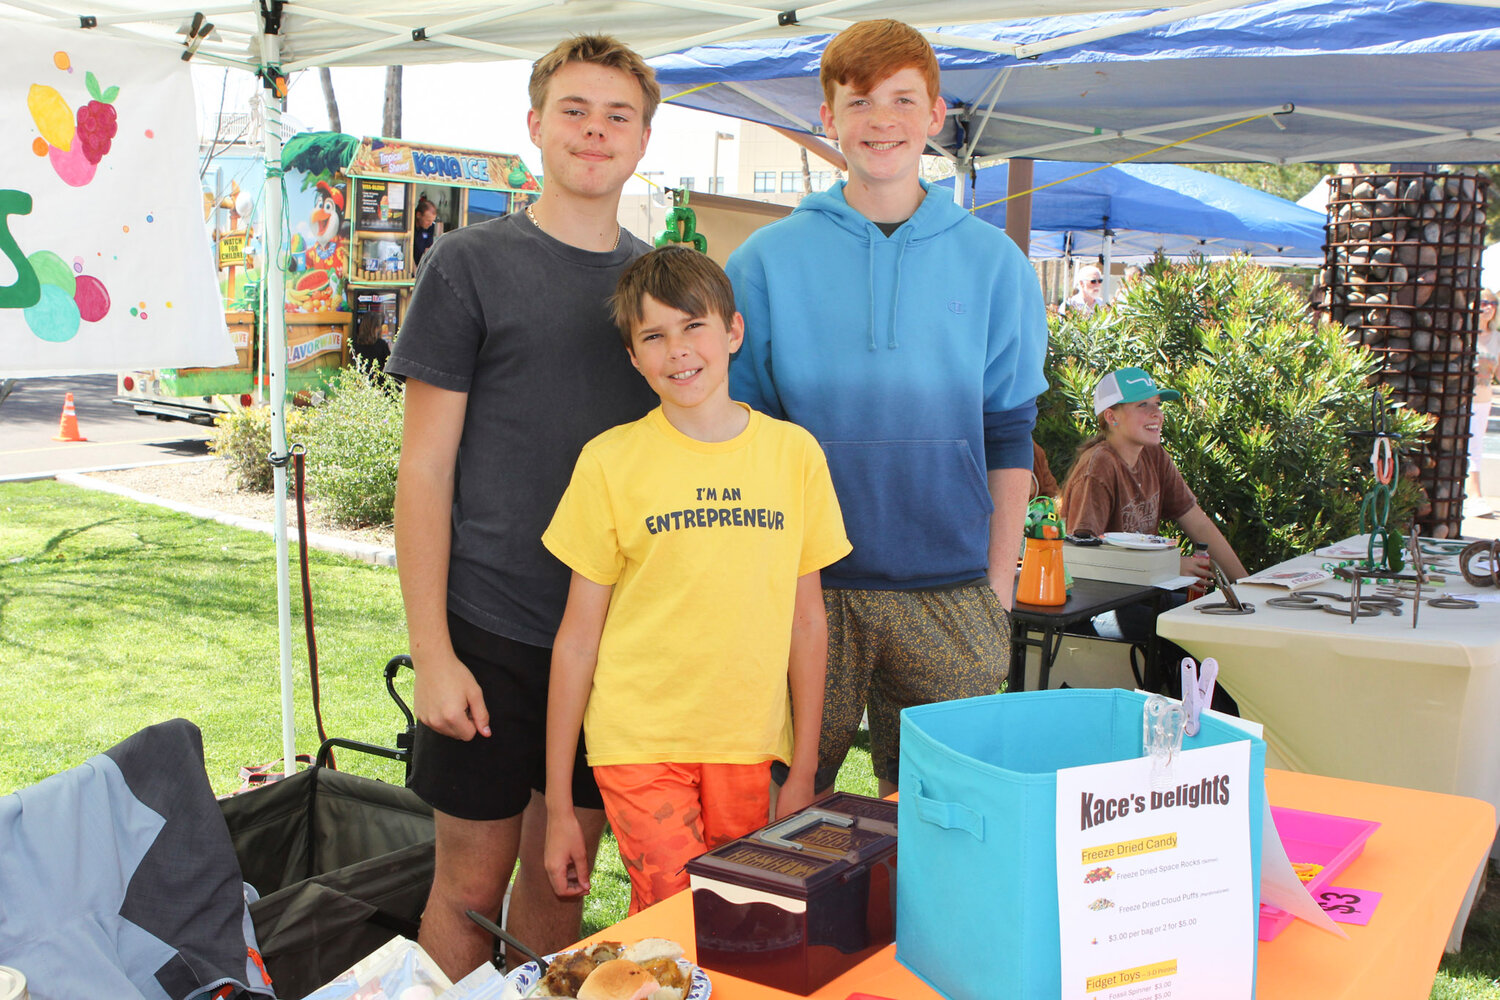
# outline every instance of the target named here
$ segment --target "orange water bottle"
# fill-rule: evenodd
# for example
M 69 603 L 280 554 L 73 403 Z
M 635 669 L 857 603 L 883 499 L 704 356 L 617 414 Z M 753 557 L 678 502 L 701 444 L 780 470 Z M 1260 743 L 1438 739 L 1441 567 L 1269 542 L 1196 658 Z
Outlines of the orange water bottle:
M 1065 604 L 1067 599 L 1061 538 L 1041 538 L 1027 537 L 1016 593 L 1016 600 L 1021 603 L 1044 606 L 1059 606 Z

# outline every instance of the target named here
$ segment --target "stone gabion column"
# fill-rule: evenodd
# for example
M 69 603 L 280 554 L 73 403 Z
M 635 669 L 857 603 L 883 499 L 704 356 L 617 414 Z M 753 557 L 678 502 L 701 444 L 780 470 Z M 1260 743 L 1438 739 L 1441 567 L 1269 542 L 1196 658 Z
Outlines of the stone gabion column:
M 1480 280 L 1480 254 L 1484 247 L 1486 179 L 1464 173 L 1397 172 L 1330 177 L 1325 267 L 1321 277 L 1321 302 L 1331 319 L 1344 325 L 1381 360 L 1377 380 L 1391 387 L 1395 399 L 1437 418 L 1425 449 L 1407 452 L 1407 461 L 1415 461 L 1431 507 L 1417 519 L 1424 535 L 1455 538 L 1460 534 L 1470 412 L 1473 397 Z

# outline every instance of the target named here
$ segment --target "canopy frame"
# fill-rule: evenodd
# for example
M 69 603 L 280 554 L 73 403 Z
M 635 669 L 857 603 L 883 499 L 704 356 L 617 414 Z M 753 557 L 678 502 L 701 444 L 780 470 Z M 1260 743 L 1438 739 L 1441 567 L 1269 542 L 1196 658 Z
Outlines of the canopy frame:
M 584 13 L 587 18 L 617 20 L 622 25 L 604 24 L 649 58 L 698 46 L 756 37 L 779 38 L 840 31 L 864 17 L 929 14 L 915 26 L 933 45 L 1023 58 L 1146 25 L 1102 27 L 1032 45 L 965 36 L 945 31 L 943 27 L 993 19 L 994 8 L 971 2 L 928 4 L 925 12 L 886 6 L 867 0 L 829 0 L 805 6 L 713 0 L 631 0 Z M 447 19 L 428 24 L 413 23 L 411 15 L 423 13 L 420 0 L 403 9 L 392 5 L 387 19 L 335 8 L 338 0 L 286 3 L 282 0 L 264 0 L 272 19 L 290 16 L 325 25 L 357 29 L 373 36 L 292 55 L 279 69 L 289 73 L 322 66 L 411 64 L 412 49 L 436 45 L 455 50 L 456 59 L 432 58 L 430 48 L 417 62 L 463 61 L 471 58 L 536 60 L 548 47 L 509 44 L 476 36 L 475 29 L 490 28 L 523 15 L 568 6 L 560 0 L 518 0 L 493 6 L 475 1 L 467 12 L 444 5 Z M 53 26 L 104 31 L 154 45 L 176 46 L 176 29 L 164 25 L 201 14 L 214 21 L 221 37 L 205 40 L 195 55 L 213 63 L 257 71 L 278 63 L 284 46 L 275 47 L 276 59 L 268 58 L 259 0 L 159 10 L 132 8 L 123 0 L 94 0 L 88 16 L 48 0 L 0 0 L 0 16 L 21 11 Z M 1083 13 L 1140 9 L 1151 24 L 1164 24 L 1210 12 L 1253 4 L 1256 0 L 1076 0 L 1069 8 Z M 631 27 L 669 9 L 702 16 L 687 19 L 686 34 L 656 26 L 652 38 L 632 38 Z M 1049 12 L 1042 0 L 1017 0 L 1012 17 L 1034 16 Z M 555 28 L 547 34 L 553 41 L 567 33 L 566 14 L 557 14 Z

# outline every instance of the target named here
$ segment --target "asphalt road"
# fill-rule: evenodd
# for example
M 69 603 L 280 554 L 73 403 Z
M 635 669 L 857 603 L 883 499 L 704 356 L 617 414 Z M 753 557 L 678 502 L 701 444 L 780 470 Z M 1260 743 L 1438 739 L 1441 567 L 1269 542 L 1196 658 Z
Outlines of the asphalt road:
M 0 403 L 0 480 L 51 476 L 61 472 L 135 465 L 206 456 L 209 428 L 180 421 L 164 421 L 136 415 L 131 408 L 112 403 L 116 386 L 115 375 L 88 375 L 20 380 L 11 394 Z M 80 433 L 86 442 L 64 442 L 52 440 L 58 434 L 65 393 L 73 392 Z

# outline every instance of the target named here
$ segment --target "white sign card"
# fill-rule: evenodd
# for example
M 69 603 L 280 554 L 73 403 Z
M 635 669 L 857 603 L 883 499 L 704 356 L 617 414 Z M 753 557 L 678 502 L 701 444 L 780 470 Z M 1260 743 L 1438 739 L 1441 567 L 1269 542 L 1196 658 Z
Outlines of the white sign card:
M 1248 740 L 1180 752 L 1171 763 L 1171 781 L 1152 785 L 1149 756 L 1057 771 L 1057 862 L 1063 1000 L 1159 1000 L 1213 997 L 1217 1000 L 1251 1000 L 1256 940 L 1252 904 L 1249 822 L 1249 744 Z

